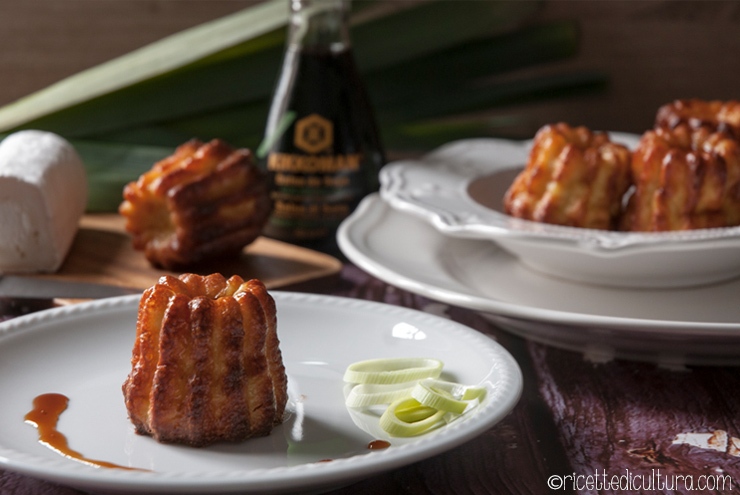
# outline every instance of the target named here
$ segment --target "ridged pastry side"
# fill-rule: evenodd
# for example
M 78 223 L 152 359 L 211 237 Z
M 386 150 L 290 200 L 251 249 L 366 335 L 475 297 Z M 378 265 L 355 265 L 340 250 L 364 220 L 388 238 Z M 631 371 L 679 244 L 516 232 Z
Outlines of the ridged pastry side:
M 132 236 L 134 248 L 142 251 L 153 266 L 174 269 L 182 268 L 219 255 L 236 253 L 259 236 L 272 209 L 266 176 L 254 164 L 251 152 L 246 149 L 234 149 L 219 139 L 208 143 L 192 140 L 178 147 L 173 155 L 157 163 L 147 172 L 124 188 L 124 200 L 118 210 L 126 220 L 126 229 Z
M 691 128 L 688 124 L 680 124 L 671 129 L 660 127 L 644 133 L 633 155 L 632 170 L 635 186 L 622 221 L 622 230 L 641 231 L 667 231 L 734 226 L 740 224 L 740 143 L 725 132 L 714 132 L 706 127 Z
M 265 315 L 265 322 L 267 326 L 266 337 L 266 352 L 268 372 L 272 381 L 276 404 L 275 417 L 277 423 L 282 422 L 288 397 L 287 392 L 287 377 L 282 359 L 282 355 L 279 346 L 279 340 L 277 330 L 277 313 L 274 299 L 269 294 L 265 286 L 259 280 L 253 279 L 246 282 L 246 288 L 252 296 L 256 298 Z
M 275 303 L 259 280 L 244 282 L 238 275 L 227 279 L 218 274 L 205 276 L 186 274 L 178 278 L 171 276 L 162 277 L 157 285 L 145 291 L 140 303 L 135 342 L 132 354 L 132 371 L 122 386 L 129 416 L 138 433 L 149 435 L 161 442 L 185 444 L 198 447 L 221 441 L 239 441 L 252 437 L 266 435 L 283 420 L 287 398 L 287 382 L 277 335 Z
M 630 152 L 625 146 L 611 142 L 607 134 L 599 132 L 593 132 L 584 127 L 572 127 L 563 123 L 544 126 L 535 137 L 526 167 L 516 178 L 504 196 L 504 205 L 506 212 L 515 217 L 559 225 L 608 230 L 616 227 L 621 210 L 623 196 L 630 185 Z
M 662 106 L 657 110 L 655 126 L 673 130 L 680 125 L 685 125 L 694 130 L 704 128 L 710 131 L 725 132 L 736 139 L 740 139 L 740 101 L 734 100 L 725 101 L 715 100 L 710 101 L 698 99 L 680 99 Z

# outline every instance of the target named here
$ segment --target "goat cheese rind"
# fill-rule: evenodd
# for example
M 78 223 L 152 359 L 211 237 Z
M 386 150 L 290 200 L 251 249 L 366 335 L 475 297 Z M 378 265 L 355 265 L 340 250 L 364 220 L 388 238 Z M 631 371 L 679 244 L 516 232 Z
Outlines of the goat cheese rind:
M 11 134 L 0 143 L 0 272 L 53 272 L 59 269 L 67 254 L 78 229 L 79 220 L 85 210 L 87 202 L 87 181 L 84 166 L 79 156 L 71 144 L 58 135 L 44 131 L 28 130 Z

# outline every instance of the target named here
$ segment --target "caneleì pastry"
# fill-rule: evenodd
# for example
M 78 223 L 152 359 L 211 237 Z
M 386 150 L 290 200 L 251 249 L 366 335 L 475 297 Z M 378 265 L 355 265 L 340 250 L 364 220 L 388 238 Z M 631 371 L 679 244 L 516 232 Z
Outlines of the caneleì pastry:
M 505 211 L 512 216 L 540 222 L 577 227 L 610 230 L 616 227 L 621 212 L 623 196 L 630 186 L 630 152 L 625 146 L 611 142 L 608 135 L 602 132 L 593 132 L 585 127 L 572 127 L 564 123 L 559 123 L 542 127 L 535 137 L 526 167 L 516 178 L 506 193 L 504 199 Z
M 175 270 L 189 267 L 199 262 L 220 256 L 237 254 L 259 236 L 272 210 L 266 175 L 254 164 L 252 153 L 246 149 L 234 149 L 221 140 L 214 140 L 204 144 L 196 139 L 177 147 L 175 153 L 157 163 L 136 181 L 128 184 L 124 190 L 124 200 L 118 210 L 126 219 L 126 230 L 132 235 L 134 248 L 143 251 L 148 261 L 155 267 Z
M 643 134 L 636 149 L 631 153 L 623 146 L 610 144 L 604 133 L 594 133 L 583 127 L 572 128 L 565 124 L 548 125 L 540 129 L 535 139 L 525 170 L 518 175 L 504 197 L 505 211 L 515 217 L 561 225 L 612 230 L 655 232 L 740 226 L 740 101 L 708 101 L 697 99 L 675 100 L 661 107 L 656 114 L 655 128 Z
M 149 435 L 162 443 L 179 443 L 199 447 L 223 441 L 236 442 L 252 437 L 269 435 L 274 426 L 283 421 L 287 398 L 287 378 L 282 360 L 277 331 L 276 305 L 263 284 L 257 280 L 244 281 L 239 275 L 227 279 L 219 274 L 207 275 L 184 274 L 177 277 L 164 275 L 157 284 L 145 291 L 139 305 L 135 341 L 132 353 L 132 369 L 122 388 L 129 417 L 139 434 Z
M 668 231 L 735 226 L 740 224 L 740 143 L 725 132 L 714 132 L 710 126 L 693 126 L 679 122 L 674 128 L 658 127 L 644 133 L 633 155 L 632 173 L 635 186 L 622 219 L 621 229 L 632 231 Z

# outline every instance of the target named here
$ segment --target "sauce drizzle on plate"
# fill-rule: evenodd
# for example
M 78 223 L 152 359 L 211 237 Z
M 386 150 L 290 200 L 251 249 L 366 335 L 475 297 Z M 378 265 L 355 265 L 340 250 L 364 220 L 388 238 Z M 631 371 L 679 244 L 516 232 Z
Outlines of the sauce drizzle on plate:
M 33 402 L 33 409 L 24 416 L 25 422 L 37 428 L 39 436 L 39 442 L 60 454 L 66 457 L 94 467 L 99 467 L 129 470 L 140 470 L 136 468 L 127 467 L 104 461 L 90 459 L 69 447 L 67 437 L 56 429 L 60 415 L 67 409 L 69 399 L 64 395 L 56 393 L 48 393 L 37 396 Z

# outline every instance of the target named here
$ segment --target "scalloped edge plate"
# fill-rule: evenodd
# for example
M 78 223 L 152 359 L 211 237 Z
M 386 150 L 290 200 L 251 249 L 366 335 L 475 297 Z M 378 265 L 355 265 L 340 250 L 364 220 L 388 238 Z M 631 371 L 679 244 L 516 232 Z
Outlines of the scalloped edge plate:
M 501 204 L 503 196 L 517 173 L 526 162 L 532 141 L 513 141 L 498 139 L 473 139 L 450 143 L 419 159 L 396 162 L 386 165 L 381 171 L 381 197 L 396 209 L 412 214 L 427 221 L 446 236 L 491 240 L 516 256 L 522 263 L 535 270 L 571 280 L 602 285 L 630 287 L 682 287 L 712 283 L 740 276 L 740 227 L 656 233 L 626 233 L 574 228 L 517 219 L 503 213 Z M 610 132 L 613 140 L 633 148 L 640 136 Z
M 720 284 L 681 289 L 637 289 L 587 285 L 548 276 L 526 268 L 511 255 L 490 242 L 480 240 L 446 237 L 428 223 L 412 215 L 395 210 L 374 193 L 365 198 L 351 216 L 340 225 L 337 238 L 341 251 L 355 264 L 372 275 L 390 284 L 435 300 L 479 311 L 502 327 L 527 339 L 570 350 L 587 353 L 592 359 L 607 360 L 616 356 L 674 365 L 693 364 L 711 365 L 740 364 L 740 307 L 733 302 L 740 288 L 740 279 Z
M 278 312 L 281 348 L 289 379 L 289 417 L 268 436 L 237 444 L 220 444 L 201 449 L 160 444 L 150 438 L 135 434 L 126 412 L 120 387 L 129 371 L 139 296 L 126 296 L 43 311 L 0 323 L 0 392 L 4 403 L 0 413 L 0 468 L 83 489 L 109 493 L 269 493 L 324 490 L 352 482 L 438 454 L 477 436 L 504 418 L 517 402 L 522 390 L 521 371 L 512 356 L 489 337 L 450 320 L 406 308 L 355 299 L 274 291 Z M 357 427 L 344 405 L 342 374 L 347 365 L 359 359 L 398 356 L 429 356 L 442 358 L 450 378 L 466 383 L 485 383 L 491 392 L 478 410 L 432 433 L 411 439 L 390 439 L 392 447 L 381 451 L 369 451 L 366 444 L 376 438 Z M 131 471 L 90 467 L 61 456 L 38 443 L 36 429 L 22 421 L 35 396 L 49 392 L 64 393 L 71 403 L 60 419 L 59 430 L 68 437 L 71 447 L 88 457 L 151 471 Z

